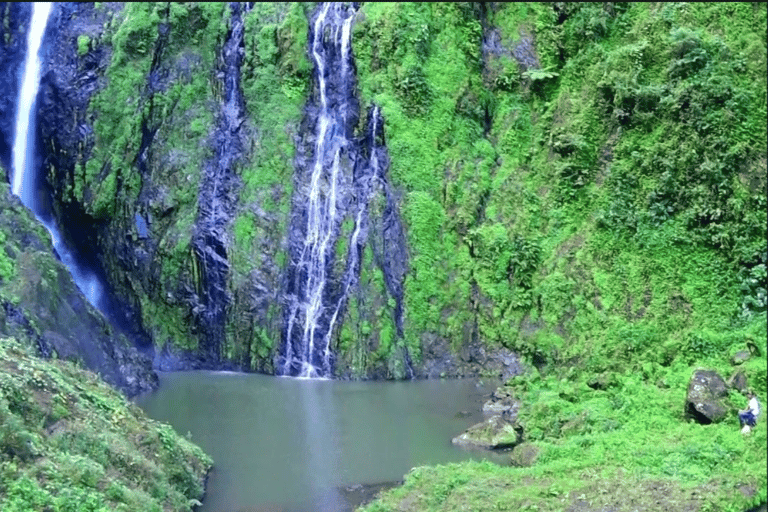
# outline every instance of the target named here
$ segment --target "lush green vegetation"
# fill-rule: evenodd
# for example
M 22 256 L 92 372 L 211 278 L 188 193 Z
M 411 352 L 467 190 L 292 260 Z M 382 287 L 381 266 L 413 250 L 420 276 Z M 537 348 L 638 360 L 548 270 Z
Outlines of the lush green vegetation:
M 429 334 L 448 338 L 455 349 L 467 343 L 474 331 L 488 346 L 506 346 L 523 355 L 535 374 L 510 384 L 523 402 L 520 421 L 527 439 L 542 450 L 536 466 L 529 469 L 502 469 L 480 463 L 414 470 L 403 486 L 366 510 L 561 509 L 584 493 L 592 508 L 653 509 L 652 482 L 662 481 L 671 508 L 691 499 L 703 510 L 739 510 L 766 500 L 765 422 L 751 438 L 741 438 L 734 415 L 724 424 L 705 428 L 684 420 L 682 403 L 693 368 L 707 366 L 731 376 L 730 356 L 753 341 L 759 352 L 747 365 L 748 380 L 765 404 L 766 300 L 766 7 L 758 4 L 502 4 L 486 9 L 472 5 L 364 4 L 354 38 L 363 99 L 380 104 L 385 117 L 394 182 L 405 191 L 402 207 L 412 256 L 406 291 L 405 342 L 416 356 Z M 731 491 L 737 483 L 751 489 L 749 496 Z M 491 43 L 481 52 L 481 27 Z M 732 407 L 743 407 L 745 399 L 734 395 Z M 695 502 L 693 489 L 709 498 Z
M 177 434 L 168 426 L 148 419 L 140 409 L 101 381 L 97 376 L 68 362 L 41 360 L 13 339 L 3 338 L 0 342 L 0 503 L 7 512 L 38 510 L 105 512 L 110 511 L 191 511 L 203 494 L 203 480 L 212 462 L 199 448 Z
M 409 227 L 412 272 L 407 282 L 407 344 L 418 355 L 421 335 L 431 330 L 461 346 L 476 316 L 480 336 L 490 345 L 503 345 L 553 361 L 563 358 L 556 348 L 566 340 L 601 339 L 625 325 L 652 324 L 658 337 L 687 335 L 683 331 L 700 328 L 695 307 L 689 313 L 671 312 L 667 306 L 673 300 L 710 302 L 701 319 L 715 328 L 742 322 L 765 309 L 765 39 L 761 34 L 765 11 L 745 3 L 735 7 L 571 5 L 500 6 L 486 12 L 474 5 L 365 4 L 354 37 L 363 99 L 383 105 L 394 182 L 406 191 L 402 210 Z M 480 60 L 481 21 L 499 33 L 500 43 Z M 702 276 L 700 265 L 712 271 Z

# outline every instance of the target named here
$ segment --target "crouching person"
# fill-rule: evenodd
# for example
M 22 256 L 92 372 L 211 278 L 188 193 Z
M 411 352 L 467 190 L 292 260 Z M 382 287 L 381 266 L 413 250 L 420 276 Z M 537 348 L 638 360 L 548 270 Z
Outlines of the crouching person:
M 747 409 L 739 411 L 738 415 L 741 427 L 742 427 L 741 432 L 744 434 L 748 434 L 751 432 L 751 428 L 755 427 L 760 410 L 760 406 L 756 396 L 753 391 L 749 391 L 747 395 L 749 399 Z

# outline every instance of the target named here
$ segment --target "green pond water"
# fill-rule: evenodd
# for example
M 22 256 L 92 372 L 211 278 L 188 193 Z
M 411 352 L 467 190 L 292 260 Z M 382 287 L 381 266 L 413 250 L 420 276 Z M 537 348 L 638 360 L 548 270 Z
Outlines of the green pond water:
M 214 458 L 215 466 L 208 481 L 207 494 L 201 512 L 250 512 L 254 511 L 287 512 L 340 512 L 352 510 L 357 501 L 378 484 L 399 481 L 412 467 L 460 461 L 470 458 L 501 461 L 502 455 L 465 451 L 452 445 L 450 439 L 481 419 L 480 404 L 498 383 L 472 380 L 441 380 L 401 382 L 357 382 L 306 380 L 223 372 L 180 372 L 161 375 L 159 391 L 139 399 L 138 403 L 150 417 L 169 423 L 182 434 L 190 433 L 192 439 Z

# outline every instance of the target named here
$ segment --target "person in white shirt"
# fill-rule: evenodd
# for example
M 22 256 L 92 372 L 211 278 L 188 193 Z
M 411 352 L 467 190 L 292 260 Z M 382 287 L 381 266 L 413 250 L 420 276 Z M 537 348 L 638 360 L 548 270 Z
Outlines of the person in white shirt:
M 752 427 L 756 427 L 756 422 L 759 415 L 760 409 L 759 401 L 753 391 L 749 391 L 747 395 L 749 399 L 748 405 L 746 409 L 738 412 L 739 419 L 742 429 L 742 433 L 749 433 Z

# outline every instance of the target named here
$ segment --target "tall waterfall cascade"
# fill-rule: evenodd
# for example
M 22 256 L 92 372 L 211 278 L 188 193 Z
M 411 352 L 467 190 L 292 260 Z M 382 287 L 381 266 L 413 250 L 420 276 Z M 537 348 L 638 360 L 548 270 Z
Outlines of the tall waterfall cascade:
M 305 125 L 310 128 L 298 144 L 295 171 L 295 182 L 288 250 L 290 257 L 286 270 L 283 304 L 284 323 L 281 350 L 276 361 L 277 374 L 300 378 L 328 378 L 333 376 L 335 361 L 333 344 L 341 329 L 350 299 L 359 288 L 364 251 L 369 242 L 384 276 L 387 291 L 396 304 L 393 314 L 398 335 L 402 337 L 402 281 L 406 266 L 402 228 L 397 212 L 397 201 L 386 178 L 389 161 L 384 138 L 384 119 L 378 106 L 372 105 L 367 109 L 365 128 L 356 135 L 361 112 L 358 101 L 354 60 L 351 49 L 351 31 L 356 12 L 354 4 L 323 3 L 316 11 L 310 27 L 309 49 L 314 65 L 314 88 L 305 110 Z
M 12 160 L 12 191 L 46 228 L 50 234 L 54 248 L 62 261 L 68 268 L 76 284 L 93 306 L 99 308 L 104 292 L 104 287 L 96 275 L 78 263 L 73 253 L 66 243 L 52 216 L 47 212 L 39 196 L 41 188 L 38 179 L 40 163 L 38 162 L 36 148 L 36 101 L 39 89 L 41 76 L 41 66 L 40 51 L 52 5 L 50 2 L 33 3 L 33 11 L 28 32 L 27 49 L 17 104 Z
M 283 354 L 278 367 L 278 373 L 305 378 L 329 377 L 332 372 L 331 338 L 350 284 L 347 278 L 341 289 L 332 274 L 335 247 L 341 225 L 353 199 L 351 182 L 355 159 L 356 145 L 352 134 L 357 118 L 354 69 L 351 52 L 351 28 L 355 13 L 354 7 L 339 3 L 325 3 L 320 8 L 312 25 L 311 54 L 315 69 L 317 98 L 313 99 L 317 110 L 314 132 L 315 138 L 312 156 L 305 173 L 307 182 L 301 184 L 300 217 L 303 222 L 303 240 L 292 247 L 289 268 Z M 357 221 L 350 242 L 350 251 L 357 245 L 362 212 L 358 212 Z

